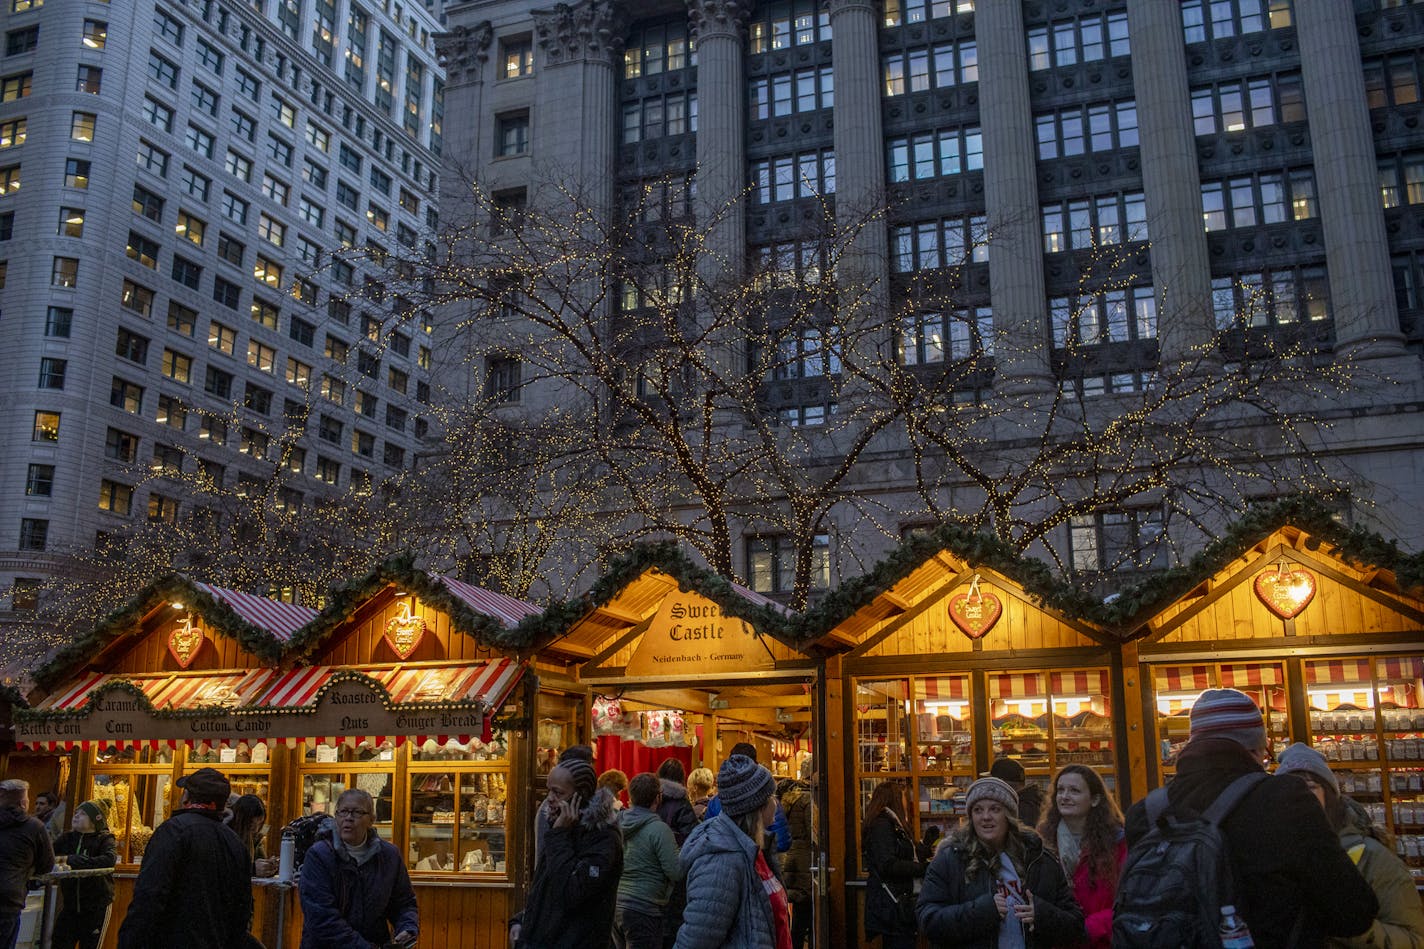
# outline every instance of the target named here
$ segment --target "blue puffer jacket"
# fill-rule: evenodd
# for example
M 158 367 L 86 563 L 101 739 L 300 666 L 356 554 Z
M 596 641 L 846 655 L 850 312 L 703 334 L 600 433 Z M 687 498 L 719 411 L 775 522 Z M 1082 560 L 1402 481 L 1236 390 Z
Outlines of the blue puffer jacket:
M 674 949 L 775 949 L 775 933 L 772 907 L 764 885 L 756 869 L 757 845 L 724 813 L 703 821 L 690 835 L 681 850 L 681 861 L 687 877 L 687 902 Z
M 418 906 L 408 873 L 397 847 L 378 839 L 376 854 L 360 865 L 341 848 L 336 847 L 334 830 L 331 839 L 322 838 L 309 849 L 303 861 L 298 886 L 303 914 L 301 949 L 363 949 L 385 945 L 394 934 L 403 931 L 418 932 Z

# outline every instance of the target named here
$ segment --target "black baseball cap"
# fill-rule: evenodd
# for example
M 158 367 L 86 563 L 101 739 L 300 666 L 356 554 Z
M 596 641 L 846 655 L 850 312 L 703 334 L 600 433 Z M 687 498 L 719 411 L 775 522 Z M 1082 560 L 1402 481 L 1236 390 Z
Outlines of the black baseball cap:
M 1011 758 L 1004 757 L 994 761 L 989 772 L 990 776 L 1009 782 L 1023 783 L 1026 779 L 1026 772 L 1022 765 L 1017 761 Z
M 232 791 L 228 778 L 215 768 L 205 767 L 190 774 L 185 775 L 176 780 L 176 785 L 187 790 L 191 796 L 207 800 L 226 800 Z

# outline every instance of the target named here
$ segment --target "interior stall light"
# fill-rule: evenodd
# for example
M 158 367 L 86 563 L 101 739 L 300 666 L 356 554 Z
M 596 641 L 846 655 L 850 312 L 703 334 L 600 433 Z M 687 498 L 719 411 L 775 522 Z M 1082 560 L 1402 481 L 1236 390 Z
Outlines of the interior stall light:
M 1363 696 L 1365 700 L 1364 704 L 1366 708 L 1374 708 L 1376 703 L 1376 690 L 1368 683 L 1337 683 L 1326 687 L 1308 688 L 1307 692 L 1313 706 L 1318 697 L 1324 705 L 1331 705 L 1331 697 L 1335 697 L 1334 705 L 1345 704 L 1355 704 L 1358 697 Z M 1381 686 L 1377 693 L 1385 696 L 1387 687 Z
M 956 719 L 963 719 L 969 704 L 967 701 L 955 700 L 938 700 L 924 703 L 926 711 L 932 714 L 946 714 Z
M 1093 697 L 1088 695 L 1062 695 L 1053 697 L 1054 713 L 1069 717 L 1076 715 L 1086 707 L 1090 708 Z M 1061 705 L 1063 710 L 1059 711 Z

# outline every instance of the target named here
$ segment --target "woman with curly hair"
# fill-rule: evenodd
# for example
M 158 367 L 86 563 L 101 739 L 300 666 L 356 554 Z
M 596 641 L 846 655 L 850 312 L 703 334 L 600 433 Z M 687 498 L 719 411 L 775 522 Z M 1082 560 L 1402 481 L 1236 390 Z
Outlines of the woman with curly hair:
M 1099 775 L 1089 767 L 1072 763 L 1059 770 L 1050 789 L 1048 810 L 1036 829 L 1047 847 L 1055 852 L 1066 876 L 1072 883 L 1074 895 L 1084 914 L 1088 945 L 1094 949 L 1107 949 L 1111 946 L 1112 911 L 1120 870 L 1127 851 L 1122 812 Z
M 928 869 L 917 908 L 920 929 L 934 947 L 977 949 L 1045 949 L 1078 945 L 1085 940 L 1083 917 L 1057 859 L 1046 850 L 1038 836 L 1019 822 L 1017 794 L 1012 787 L 1000 779 L 986 776 L 971 784 L 966 800 L 970 820 L 941 844 Z

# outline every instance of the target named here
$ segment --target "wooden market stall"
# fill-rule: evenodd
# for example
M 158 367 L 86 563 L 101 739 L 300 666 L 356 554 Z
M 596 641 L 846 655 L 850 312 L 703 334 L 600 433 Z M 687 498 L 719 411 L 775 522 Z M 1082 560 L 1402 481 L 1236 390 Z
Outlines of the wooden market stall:
M 1189 710 L 1197 694 L 1207 687 L 1235 687 L 1253 696 L 1263 711 L 1274 752 L 1295 741 L 1307 742 L 1326 755 L 1345 792 L 1367 807 L 1376 821 L 1396 834 L 1398 851 L 1418 880 L 1424 882 L 1424 625 L 1424 593 L 1418 585 L 1419 566 L 1379 537 L 1339 526 L 1324 512 L 1302 507 L 1286 517 L 1248 518 L 1184 569 L 1158 583 L 1157 590 L 1177 592 L 1146 611 L 1134 640 L 1124 645 L 1125 662 L 1142 684 L 1140 701 L 1129 704 L 1130 726 L 1143 732 L 1143 760 L 1133 764 L 1150 786 L 1169 780 L 1187 735 Z M 1415 585 L 1401 586 L 1401 572 Z
M 328 811 L 344 788 L 363 787 L 375 797 L 380 834 L 406 853 L 421 905 L 423 930 L 434 943 L 488 944 L 503 933 L 518 869 L 505 830 L 519 825 L 505 804 L 510 782 L 521 780 L 517 731 L 504 722 L 519 711 L 522 662 L 492 644 L 537 609 L 529 604 L 444 577 L 424 574 L 403 560 L 387 563 L 332 595 L 323 613 L 182 580 L 166 581 L 126 610 L 128 621 L 71 649 L 63 664 L 41 670 L 52 690 L 34 711 L 18 713 L 19 740 L 70 748 L 77 754 L 75 794 L 114 797 L 121 840 L 120 888 L 111 935 L 116 932 L 147 837 L 176 802 L 175 778 L 208 763 L 228 773 L 236 791 L 256 793 L 268 803 L 267 851 L 276 854 L 280 827 L 299 815 Z M 293 896 L 262 888 L 254 929 L 268 945 L 298 945 L 301 914 Z
M 920 837 L 931 825 L 946 834 L 958 825 L 965 789 L 1001 755 L 1022 762 L 1031 781 L 1045 787 L 1055 768 L 1072 761 L 1092 766 L 1124 796 L 1121 673 L 1116 636 L 1042 601 L 1062 594 L 1041 564 L 1020 558 L 997 541 L 945 527 L 911 538 L 870 572 L 841 586 L 805 618 L 825 650 L 845 650 L 827 660 L 828 769 L 839 778 L 833 792 L 831 840 L 833 931 L 861 945 L 864 877 L 859 844 L 861 814 L 875 786 L 890 779 L 907 783 L 914 802 L 911 832 Z

